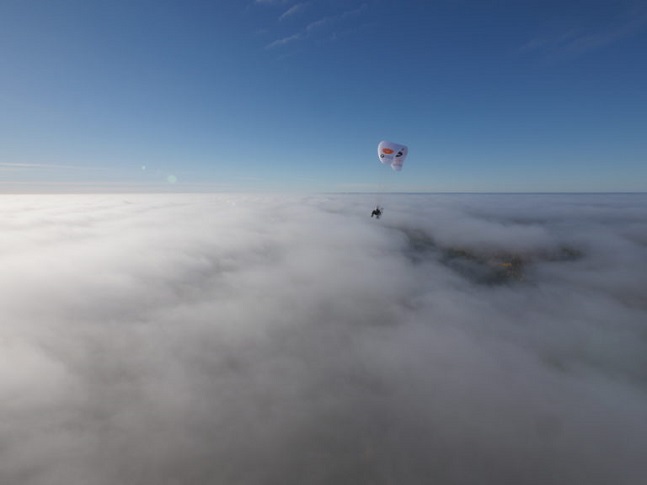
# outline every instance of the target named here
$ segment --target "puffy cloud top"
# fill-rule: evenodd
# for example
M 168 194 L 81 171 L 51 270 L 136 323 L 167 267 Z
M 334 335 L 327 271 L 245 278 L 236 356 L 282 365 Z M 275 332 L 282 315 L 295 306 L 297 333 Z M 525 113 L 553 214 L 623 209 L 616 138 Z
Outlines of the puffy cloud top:
M 647 340 L 647 197 L 643 195 L 503 196 L 385 196 L 382 219 L 369 218 L 374 199 L 350 195 L 291 197 L 239 195 L 2 196 L 0 254 L 0 483 L 11 485 L 234 483 L 238 484 L 423 483 L 482 484 L 643 484 L 647 473 Z

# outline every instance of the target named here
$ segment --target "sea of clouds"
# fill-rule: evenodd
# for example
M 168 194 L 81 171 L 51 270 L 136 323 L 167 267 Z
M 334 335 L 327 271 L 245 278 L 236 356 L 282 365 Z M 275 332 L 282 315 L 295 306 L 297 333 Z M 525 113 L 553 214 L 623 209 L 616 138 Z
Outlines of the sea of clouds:
M 383 195 L 384 215 L 379 221 L 368 216 L 377 201 L 375 195 L 126 195 L 6 195 L 0 197 L 0 483 L 5 485 L 368 484 L 587 484 L 644 485 L 647 479 L 647 195 Z

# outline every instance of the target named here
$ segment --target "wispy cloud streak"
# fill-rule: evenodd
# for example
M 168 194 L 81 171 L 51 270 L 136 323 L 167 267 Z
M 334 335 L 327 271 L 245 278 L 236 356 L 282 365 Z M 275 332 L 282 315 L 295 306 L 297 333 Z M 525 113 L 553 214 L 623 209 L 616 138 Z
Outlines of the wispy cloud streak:
M 298 40 L 303 40 L 314 37 L 317 33 L 326 31 L 354 16 L 358 15 L 367 8 L 366 4 L 359 5 L 359 7 L 339 13 L 339 14 L 328 16 L 309 22 L 301 31 L 289 36 L 278 39 L 266 45 L 265 49 L 271 49 L 291 43 Z M 333 38 L 337 35 L 333 32 L 329 35 Z M 299 4 L 294 7 L 299 7 L 304 4 Z M 290 12 L 290 8 L 286 13 Z
M 552 55 L 565 56 L 575 56 L 613 44 L 641 32 L 647 28 L 647 8 L 637 8 L 629 12 L 624 13 L 619 20 L 597 28 L 588 28 L 578 27 L 556 35 L 538 37 L 530 41 L 521 48 L 521 52 L 544 51 Z
M 279 17 L 279 21 L 282 21 L 289 17 L 290 17 L 304 10 L 307 4 L 305 3 L 299 3 L 294 5 L 287 10 Z
M 273 49 L 296 41 L 302 38 L 304 34 L 298 33 L 290 36 L 278 39 L 266 45 L 264 49 Z
M 107 170 L 107 167 L 86 166 L 74 165 L 46 164 L 44 163 L 16 163 L 0 162 L 0 170 L 4 169 L 15 170 L 51 169 L 53 170 L 60 169 L 83 170 Z

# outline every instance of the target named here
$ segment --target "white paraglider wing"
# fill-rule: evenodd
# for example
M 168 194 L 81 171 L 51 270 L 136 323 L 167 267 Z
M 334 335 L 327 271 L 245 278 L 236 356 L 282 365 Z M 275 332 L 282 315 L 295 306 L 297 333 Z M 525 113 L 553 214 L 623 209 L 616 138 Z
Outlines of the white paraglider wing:
M 408 154 L 408 148 L 403 145 L 387 141 L 381 141 L 378 145 L 378 157 L 383 164 L 390 164 L 393 170 L 397 171 L 401 171 L 405 160 Z

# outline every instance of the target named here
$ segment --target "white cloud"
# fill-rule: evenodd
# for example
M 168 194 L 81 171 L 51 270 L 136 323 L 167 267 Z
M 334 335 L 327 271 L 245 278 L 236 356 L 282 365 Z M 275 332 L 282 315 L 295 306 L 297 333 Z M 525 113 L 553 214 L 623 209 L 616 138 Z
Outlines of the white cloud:
M 128 195 L 3 196 L 0 213 L 0 413 L 1 484 L 226 483 L 410 483 L 639 484 L 647 472 L 643 451 L 647 445 L 647 343 L 644 338 L 647 309 L 646 195 L 552 196 L 382 196 L 385 213 L 380 221 L 369 218 L 374 196 Z

